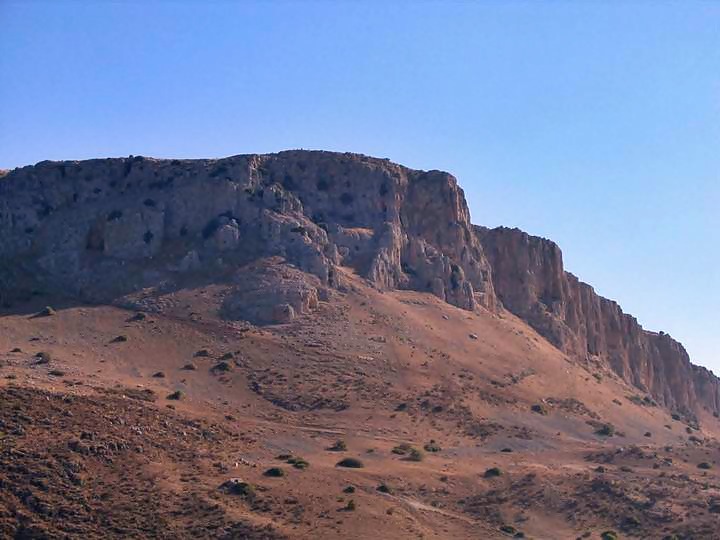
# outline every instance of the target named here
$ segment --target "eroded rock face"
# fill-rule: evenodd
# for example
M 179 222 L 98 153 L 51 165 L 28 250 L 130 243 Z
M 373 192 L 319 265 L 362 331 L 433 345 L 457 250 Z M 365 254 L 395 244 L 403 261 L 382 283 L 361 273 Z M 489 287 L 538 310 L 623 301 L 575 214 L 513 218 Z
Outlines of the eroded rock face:
M 233 278 L 234 285 L 232 292 L 225 298 L 221 311 L 224 317 L 233 320 L 246 320 L 258 325 L 290 323 L 297 317 L 307 314 L 318 308 L 320 281 L 317 277 L 309 275 L 285 264 L 279 258 L 259 260 L 240 268 Z
M 74 162 L 44 162 L 10 172 L 0 182 L 0 258 L 27 263 L 26 271 L 47 288 L 59 288 L 91 300 L 109 300 L 127 292 L 173 280 L 177 273 L 241 266 L 262 257 L 279 256 L 303 271 L 317 276 L 322 284 L 338 286 L 337 264 L 353 267 L 379 287 L 389 289 L 407 287 L 432 293 L 461 308 L 472 309 L 479 305 L 493 310 L 495 301 L 489 265 L 472 230 L 463 192 L 448 173 L 415 171 L 383 160 L 358 155 L 323 152 L 291 151 L 278 154 L 237 156 L 219 160 L 158 160 L 145 158 L 103 159 Z M 12 272 L 0 270 L 0 281 L 6 293 L 15 289 Z
M 555 345 L 572 356 L 583 359 L 598 358 L 606 361 L 616 373 L 626 381 L 653 396 L 656 400 L 672 409 L 692 415 L 702 406 L 712 412 L 720 411 L 720 381 L 706 369 L 692 365 L 684 347 L 668 335 L 644 330 L 634 317 L 624 313 L 617 303 L 597 295 L 592 288 L 564 270 L 561 250 L 555 243 L 542 238 L 531 236 L 517 229 L 474 227 L 492 267 L 495 290 L 504 307 L 526 321 Z
M 0 175 L 0 301 L 6 303 L 34 289 L 61 290 L 87 300 L 109 302 L 133 292 L 155 287 L 171 288 L 187 273 L 226 277 L 243 268 L 235 277 L 236 290 L 223 307 L 226 316 L 264 323 L 286 322 L 313 309 L 324 288 L 342 287 L 339 265 L 350 267 L 382 289 L 406 288 L 430 292 L 459 308 L 496 310 L 498 296 L 506 308 L 521 317 L 562 350 L 579 359 L 597 358 L 607 362 L 618 375 L 669 407 L 690 414 L 702 406 L 713 412 L 720 410 L 720 386 L 716 377 L 706 370 L 691 365 L 683 347 L 666 335 L 647 332 L 615 303 L 596 295 L 592 288 L 564 271 L 560 249 L 553 243 L 515 230 L 473 228 L 462 190 L 451 175 L 437 171 L 415 171 L 384 160 L 354 154 L 290 151 L 271 155 L 245 155 L 216 160 L 159 160 L 139 157 L 39 163 Z M 269 257 L 280 257 L 284 274 L 253 264 Z M 314 276 L 310 282 L 293 271 Z

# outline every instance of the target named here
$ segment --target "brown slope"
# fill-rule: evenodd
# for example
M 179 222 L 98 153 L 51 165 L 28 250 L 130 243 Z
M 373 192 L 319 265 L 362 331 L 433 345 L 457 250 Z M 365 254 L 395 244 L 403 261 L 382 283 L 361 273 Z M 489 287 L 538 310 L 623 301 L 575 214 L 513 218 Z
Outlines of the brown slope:
M 665 409 L 636 402 L 633 388 L 600 364 L 591 368 L 572 361 L 513 314 L 463 311 L 427 293 L 408 291 L 379 292 L 346 268 L 341 268 L 348 292 L 332 294 L 313 311 L 286 324 L 259 327 L 220 319 L 218 314 L 229 285 L 195 283 L 173 292 L 159 288 L 143 292 L 146 318 L 112 306 L 61 305 L 49 296 L 0 314 L 0 388 L 0 461 L 0 521 L 3 533 L 52 532 L 92 538 L 153 537 L 199 538 L 273 536 L 296 538 L 376 538 L 379 529 L 385 538 L 506 538 L 509 526 L 534 539 L 597 537 L 605 530 L 623 531 L 620 537 L 659 538 L 672 533 L 694 538 L 711 538 L 720 496 L 719 455 L 709 422 L 698 431 L 670 418 Z M 421 448 L 433 438 L 441 449 L 415 462 L 392 451 L 401 442 Z M 218 488 L 233 476 L 257 486 L 253 501 Z M 277 456 L 289 453 L 305 458 L 311 466 L 297 470 Z M 334 466 L 343 457 L 360 458 L 364 469 L 344 469 Z M 54 315 L 39 318 L 28 316 L 49 303 L 58 309 Z M 344 453 L 326 450 L 340 437 L 348 443 Z M 270 466 L 286 470 L 283 479 L 263 476 Z M 613 437 L 596 433 L 604 423 L 616 427 Z M 212 368 L 230 352 L 228 372 Z M 35 353 L 50 352 L 50 363 L 38 363 Z M 485 478 L 484 471 L 498 466 L 502 476 Z M 166 398 L 177 389 L 185 393 L 178 402 Z M 354 511 L 343 510 L 351 498 L 357 504 Z M 384 483 L 391 493 L 376 490 Z

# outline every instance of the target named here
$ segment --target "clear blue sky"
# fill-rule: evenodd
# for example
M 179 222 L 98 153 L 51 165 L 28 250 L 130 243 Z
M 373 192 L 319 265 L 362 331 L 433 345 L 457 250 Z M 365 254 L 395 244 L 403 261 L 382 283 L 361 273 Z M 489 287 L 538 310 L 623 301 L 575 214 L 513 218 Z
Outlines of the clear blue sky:
M 514 226 L 556 240 L 563 247 L 567 268 L 636 315 L 646 328 L 667 331 L 685 343 L 694 361 L 720 371 L 720 1 L 613 1 L 341 2 L 210 2 L 0 1 L 0 169 L 50 159 L 76 159 L 134 154 L 163 157 L 209 157 L 301 147 L 359 152 L 389 158 L 412 167 L 445 169 L 455 174 L 465 188 L 475 223 Z

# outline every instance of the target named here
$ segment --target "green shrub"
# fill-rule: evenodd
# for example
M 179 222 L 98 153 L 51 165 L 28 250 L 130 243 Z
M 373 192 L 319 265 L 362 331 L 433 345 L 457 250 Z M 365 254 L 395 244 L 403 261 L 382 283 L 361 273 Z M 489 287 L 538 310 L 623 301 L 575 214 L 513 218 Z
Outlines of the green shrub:
M 238 495 L 249 500 L 254 500 L 256 495 L 256 489 L 253 485 L 238 479 L 232 479 L 225 482 L 220 488 L 223 489 L 229 494 Z
M 434 439 L 431 439 L 430 442 L 424 445 L 424 449 L 425 451 L 433 453 L 440 452 L 442 449 L 436 442 Z
M 264 476 L 269 477 L 278 478 L 286 476 L 284 470 L 278 467 L 273 467 L 268 469 L 264 472 Z
M 613 436 L 615 433 L 615 429 L 613 425 L 608 423 L 601 425 L 595 432 L 598 435 L 602 436 L 609 437 Z
M 168 395 L 166 399 L 171 400 L 180 400 L 184 397 L 184 393 L 180 390 L 178 390 Z
M 486 478 L 491 478 L 498 477 L 502 475 L 502 471 L 498 468 L 497 467 L 493 467 L 486 470 L 483 476 Z
M 332 446 L 327 449 L 330 451 L 334 451 L 339 452 L 346 451 L 347 449 L 347 445 L 345 441 L 343 440 L 337 440 Z
M 394 454 L 401 455 L 405 455 L 409 453 L 412 448 L 409 444 L 405 443 L 401 444 L 396 446 L 390 451 Z
M 535 404 L 531 406 L 531 411 L 536 413 L 538 414 L 545 415 L 549 414 L 547 409 L 544 405 L 540 404 Z
M 42 351 L 43 352 L 39 352 L 35 355 L 36 363 L 39 364 L 45 364 L 49 363 L 52 359 L 52 357 L 50 353 Z
M 212 371 L 217 372 L 228 372 L 232 370 L 232 365 L 225 361 L 221 361 L 216 364 L 212 369 Z
M 293 465 L 294 468 L 301 469 L 306 469 L 310 464 L 305 459 L 298 457 L 289 457 L 291 458 L 287 459 L 287 463 Z
M 340 461 L 336 464 L 337 467 L 352 468 L 363 468 L 364 464 L 360 460 L 355 458 L 349 457 L 350 458 L 345 458 Z

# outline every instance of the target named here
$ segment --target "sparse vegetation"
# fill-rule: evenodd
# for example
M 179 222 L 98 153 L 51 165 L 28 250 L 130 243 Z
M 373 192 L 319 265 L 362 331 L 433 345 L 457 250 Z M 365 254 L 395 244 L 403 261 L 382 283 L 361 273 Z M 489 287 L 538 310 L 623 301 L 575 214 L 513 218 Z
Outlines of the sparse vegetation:
M 38 352 L 35 356 L 36 362 L 36 364 L 48 364 L 52 359 L 52 355 L 48 352 L 42 351 Z
M 498 477 L 502 475 L 502 471 L 498 468 L 497 467 L 493 467 L 488 469 L 483 474 L 484 478 L 493 478 Z
M 546 406 L 543 404 L 535 404 L 531 406 L 531 411 L 538 414 L 543 415 L 543 416 L 548 414 L 548 410 Z
M 356 458 L 349 457 L 341 460 L 336 464 L 337 467 L 350 468 L 364 468 L 363 462 Z
M 50 306 L 47 306 L 33 316 L 35 318 L 40 318 L 54 316 L 56 313 L 55 309 Z
M 613 425 L 609 423 L 604 423 L 594 432 L 598 435 L 605 437 L 610 437 L 615 435 L 615 429 Z
M 708 470 L 712 468 L 712 466 L 710 463 L 706 462 L 702 462 L 697 465 L 697 466 L 699 469 Z
M 394 454 L 400 455 L 404 455 L 403 456 L 408 454 L 412 448 L 409 444 L 405 443 L 396 446 L 390 451 Z
M 275 478 L 284 477 L 285 473 L 283 469 L 278 467 L 271 467 L 264 472 L 264 476 L 269 477 Z
M 309 462 L 304 459 L 300 457 L 292 457 L 292 456 L 286 460 L 287 463 L 293 465 L 294 468 L 301 469 L 305 469 L 310 466 Z
M 232 365 L 229 363 L 225 361 L 221 361 L 214 365 L 211 371 L 216 372 L 227 372 L 232 371 Z
M 342 452 L 347 450 L 347 445 L 345 441 L 343 440 L 337 440 L 333 445 L 328 448 L 329 451 Z
M 255 499 L 256 495 L 256 489 L 254 485 L 237 479 L 233 479 L 226 482 L 221 486 L 227 493 L 240 496 L 251 501 Z
M 184 398 L 184 393 L 180 390 L 178 390 L 168 395 L 166 399 L 171 400 L 180 400 Z
M 442 449 L 437 442 L 433 439 L 431 439 L 428 443 L 424 445 L 424 449 L 425 451 L 433 453 L 440 452 Z

